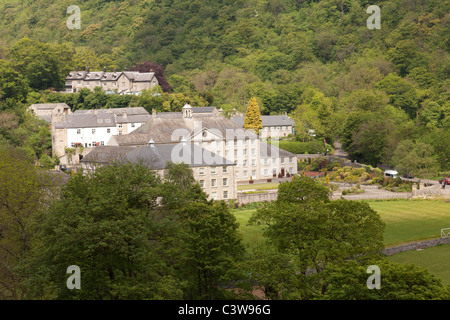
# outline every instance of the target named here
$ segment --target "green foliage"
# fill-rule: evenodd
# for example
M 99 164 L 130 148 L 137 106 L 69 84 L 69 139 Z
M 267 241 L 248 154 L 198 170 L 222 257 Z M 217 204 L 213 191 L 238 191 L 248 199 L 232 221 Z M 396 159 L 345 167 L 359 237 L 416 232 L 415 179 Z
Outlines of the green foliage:
M 323 140 L 316 140 L 304 142 L 292 140 L 281 140 L 277 142 L 279 148 L 296 154 L 310 154 L 325 153 L 326 151 Z
M 254 98 L 250 99 L 250 101 L 246 111 L 244 124 L 244 128 L 247 130 L 252 130 L 257 134 L 259 134 L 259 132 L 262 128 L 262 122 L 259 107 L 257 103 L 255 96 Z
M 21 266 L 26 275 L 20 283 L 27 289 L 27 298 L 56 299 L 202 299 L 229 298 L 234 295 L 221 287 L 242 278 L 243 274 L 238 268 L 238 262 L 243 258 L 244 248 L 237 230 L 238 224 L 224 202 L 207 202 L 207 197 L 193 178 L 191 169 L 183 165 L 168 164 L 168 178 L 164 182 L 148 167 L 141 164 L 113 164 L 98 168 L 93 172 L 77 172 L 61 190 L 61 196 L 53 201 L 48 210 L 44 210 L 32 221 L 38 232 L 37 244 L 27 260 L 21 260 Z M 79 265 L 82 275 L 82 290 L 69 290 L 66 286 L 66 268 L 71 265 Z
M 27 288 L 22 288 L 20 283 L 27 274 L 18 268 L 20 263 L 29 259 L 37 242 L 36 226 L 32 224 L 34 218 L 45 206 L 49 196 L 54 195 L 51 177 L 29 162 L 26 155 L 16 149 L 0 147 L 0 258 L 3 262 L 0 267 L 0 298 L 5 299 L 23 299 L 27 292 Z
M 249 224 L 260 223 L 265 225 L 264 234 L 273 245 L 282 253 L 291 257 L 290 261 L 297 272 L 296 281 L 289 280 L 277 286 L 295 286 L 297 294 L 296 298 L 309 299 L 320 297 L 325 291 L 328 285 L 328 271 L 335 266 L 344 264 L 349 260 L 354 260 L 360 263 L 378 255 L 384 247 L 383 242 L 384 225 L 379 215 L 364 202 L 341 200 L 330 201 L 328 198 L 329 188 L 321 185 L 309 178 L 304 177 L 280 184 L 279 197 L 277 201 L 269 204 L 257 211 L 249 220 Z M 293 190 L 297 190 L 310 195 L 299 198 Z M 269 280 L 272 275 L 265 273 Z
M 341 266 L 333 266 L 327 272 L 329 275 L 329 284 L 324 295 L 318 297 L 318 299 L 347 300 L 448 300 L 450 296 L 450 292 L 448 288 L 443 285 L 440 279 L 438 279 L 427 270 L 411 264 L 404 265 L 391 262 L 386 259 L 379 259 L 377 260 L 369 261 L 364 265 L 359 265 L 353 261 L 346 262 Z M 366 268 L 370 265 L 375 265 L 380 268 L 381 282 L 380 289 L 375 289 L 369 290 L 366 285 L 368 276 Z

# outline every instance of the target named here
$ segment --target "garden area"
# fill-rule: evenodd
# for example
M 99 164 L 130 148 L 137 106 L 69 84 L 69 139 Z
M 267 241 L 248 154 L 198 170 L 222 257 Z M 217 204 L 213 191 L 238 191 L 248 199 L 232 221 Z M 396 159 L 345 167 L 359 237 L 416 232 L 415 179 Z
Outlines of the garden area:
M 299 174 L 309 171 L 313 171 L 324 172 L 324 178 L 321 179 L 331 182 L 340 182 L 371 185 L 378 185 L 380 189 L 382 188 L 388 191 L 395 192 L 411 192 L 412 188 L 413 182 L 403 180 L 398 177 L 394 179 L 385 177 L 383 171 L 379 168 L 373 167 L 369 165 L 360 165 L 361 167 L 356 167 L 345 165 L 346 160 L 342 159 L 332 161 L 325 157 L 320 157 L 315 159 L 309 158 L 304 160 L 300 159 L 297 167 Z M 350 193 L 358 193 L 357 189 L 352 192 Z

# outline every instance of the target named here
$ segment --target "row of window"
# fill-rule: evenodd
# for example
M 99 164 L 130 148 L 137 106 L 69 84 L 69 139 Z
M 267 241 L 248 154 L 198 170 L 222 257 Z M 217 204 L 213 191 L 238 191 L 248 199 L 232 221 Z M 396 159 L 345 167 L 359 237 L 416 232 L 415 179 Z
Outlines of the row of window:
M 265 127 L 262 129 L 268 131 L 275 130 L 273 131 L 278 130 L 289 130 L 289 126 L 277 126 L 275 127 Z
M 268 176 L 270 175 L 277 174 L 277 170 L 273 169 L 271 174 L 270 172 L 269 174 L 269 169 L 264 169 L 264 176 Z M 245 178 L 250 177 L 248 176 L 249 172 L 250 171 L 244 170 L 242 172 L 242 177 Z M 251 170 L 251 176 L 252 178 L 256 177 L 256 170 Z M 288 168 L 287 171 L 288 172 L 291 174 L 293 174 L 293 168 Z M 237 170 L 236 175 L 237 179 L 239 179 L 239 176 L 240 172 L 238 171 Z
M 101 146 L 105 146 L 104 141 L 96 142 L 95 141 L 90 143 L 85 143 L 85 147 Z M 72 142 L 71 145 L 72 149 L 73 148 L 77 147 L 82 146 L 82 143 L 76 142 Z
M 91 132 L 93 133 L 91 134 L 96 134 L 96 130 L 94 127 Z M 107 132 L 108 134 L 111 133 L 111 129 L 109 128 L 107 128 Z M 81 134 L 81 129 L 77 129 L 77 134 Z M 135 125 L 133 122 L 131 125 L 132 129 L 133 127 L 134 129 Z M 121 128 L 122 128 L 122 124 L 119 124 L 118 127 Z M 121 132 L 123 131 L 119 131 L 119 134 L 123 133 Z
M 218 170 L 217 167 L 211 167 L 210 169 L 210 173 L 213 174 L 217 173 L 219 172 L 215 170 Z M 204 175 L 205 173 L 205 168 L 199 168 L 199 173 L 200 175 Z M 223 166 L 222 168 L 222 172 L 225 173 L 229 172 L 227 170 L 227 166 Z
M 222 198 L 224 199 L 228 199 L 228 191 L 223 191 Z M 215 200 L 217 199 L 217 192 L 212 192 L 211 194 L 211 198 Z
M 228 186 L 228 178 L 223 178 L 222 181 L 222 186 Z M 217 180 L 215 179 L 211 179 L 211 187 L 216 187 L 217 185 Z M 199 180 L 200 185 L 203 189 L 205 186 L 205 180 Z

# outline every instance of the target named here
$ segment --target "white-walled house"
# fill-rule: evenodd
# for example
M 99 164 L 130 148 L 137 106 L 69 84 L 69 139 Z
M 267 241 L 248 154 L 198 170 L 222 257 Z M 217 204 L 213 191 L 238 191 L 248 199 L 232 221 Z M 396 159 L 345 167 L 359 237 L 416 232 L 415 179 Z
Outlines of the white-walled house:
M 78 110 L 71 114 L 53 117 L 52 122 L 52 139 L 53 153 L 60 158 L 61 165 L 65 163 L 66 148 L 71 148 L 82 147 L 87 148 L 105 145 L 113 135 L 127 134 L 138 128 L 148 121 L 149 115 L 147 111 L 143 108 L 119 108 L 115 109 Z
M 281 138 L 286 137 L 290 134 L 294 135 L 295 121 L 287 116 L 287 114 L 282 115 L 265 115 L 261 116 L 262 123 L 262 127 L 263 127 L 260 131 L 260 138 Z M 243 128 L 244 126 L 245 116 L 236 116 L 231 118 L 232 121 Z
M 280 149 L 273 145 L 269 147 L 262 143 L 257 135 L 244 129 L 232 121 L 217 113 L 201 114 L 189 105 L 184 105 L 182 112 L 160 113 L 153 113 L 148 122 L 140 128 L 127 135 L 113 135 L 106 145 L 115 146 L 141 146 L 148 145 L 150 140 L 155 144 L 174 144 L 184 141 L 196 144 L 206 151 L 234 162 L 235 166 L 236 181 L 246 181 L 273 178 L 273 173 L 284 176 L 288 173 L 297 174 L 297 164 L 295 154 Z M 211 163 L 218 164 L 212 158 Z M 203 157 L 210 157 L 207 152 Z M 268 156 L 271 160 L 265 160 Z

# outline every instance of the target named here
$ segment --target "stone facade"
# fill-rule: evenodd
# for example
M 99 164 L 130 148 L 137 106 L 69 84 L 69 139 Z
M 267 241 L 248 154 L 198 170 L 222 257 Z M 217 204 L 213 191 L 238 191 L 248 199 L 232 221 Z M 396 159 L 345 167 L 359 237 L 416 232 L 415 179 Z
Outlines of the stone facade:
M 54 116 L 66 114 L 70 114 L 72 113 L 70 107 L 65 103 L 47 103 L 43 104 L 33 104 L 27 109 L 41 119 L 46 121 L 50 124 L 52 120 L 52 116 Z
M 234 122 L 221 115 L 212 108 L 205 107 L 198 110 L 186 104 L 181 113 L 159 113 L 153 112 L 149 122 L 130 134 L 121 136 L 117 135 L 112 137 L 106 145 L 118 146 L 146 145 L 151 140 L 156 144 L 178 143 L 183 140 L 201 146 L 204 150 L 236 163 L 236 181 L 244 181 L 266 179 L 273 176 L 274 171 L 277 175 L 297 174 L 297 162 L 294 154 L 278 148 L 274 145 L 270 145 L 259 139 L 261 138 L 249 131 L 245 130 Z M 207 153 L 201 156 L 209 157 Z
M 180 143 L 178 144 L 151 144 L 144 146 L 104 146 L 95 148 L 84 157 L 80 162 L 82 168 L 86 170 L 94 170 L 97 165 L 104 165 L 114 161 L 137 163 L 143 163 L 154 169 L 157 174 L 163 179 L 165 178 L 167 162 L 180 163 L 182 162 L 188 164 L 192 170 L 194 178 L 208 195 L 208 199 L 221 200 L 234 200 L 237 196 L 237 186 L 235 178 L 235 164 L 225 159 L 218 161 L 222 164 L 211 164 L 203 159 L 199 159 L 195 156 L 204 152 L 200 146 L 190 143 Z M 174 158 L 181 153 L 183 154 L 178 160 Z
M 95 71 L 91 72 L 88 67 L 85 71 L 78 71 L 78 70 L 70 72 L 66 79 L 66 92 L 78 92 L 83 88 L 87 88 L 93 91 L 95 87 L 100 87 L 103 91 L 112 92 L 119 94 L 138 94 L 143 90 L 153 88 L 159 84 L 154 72 L 143 73 L 131 71 L 113 72 L 106 72 L 106 68 L 102 71 Z

